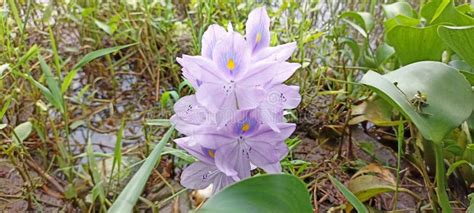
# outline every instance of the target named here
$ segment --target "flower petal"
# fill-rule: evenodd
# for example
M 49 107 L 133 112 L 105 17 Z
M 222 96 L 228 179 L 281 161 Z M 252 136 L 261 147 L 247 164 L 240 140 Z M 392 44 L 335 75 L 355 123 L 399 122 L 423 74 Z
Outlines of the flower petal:
M 234 86 L 233 84 L 223 84 L 203 83 L 196 92 L 196 96 L 199 103 L 200 104 L 210 111 L 214 113 L 218 112 L 222 108 L 229 110 L 236 109 L 236 104 Z
M 246 141 L 246 143 L 250 148 L 248 152 L 251 163 L 259 167 L 279 162 L 281 158 L 278 148 L 275 143 L 271 143 L 263 141 Z M 284 142 L 279 142 L 280 144 Z
M 221 171 L 228 176 L 232 176 L 235 180 L 239 180 L 250 176 L 250 165 L 249 156 L 247 150 L 239 143 L 235 142 L 222 146 L 218 149 L 216 151 L 215 159 L 216 167 Z
M 251 86 L 262 85 L 262 86 L 269 82 L 275 77 L 278 72 L 276 71 L 280 69 L 278 62 L 270 61 L 262 61 L 264 62 L 255 63 L 254 65 L 250 66 L 248 70 L 242 75 L 240 77 L 237 81 L 240 85 Z
M 252 87 L 248 87 L 238 86 L 236 89 L 235 93 L 237 101 L 238 108 L 241 110 L 246 110 L 253 109 L 259 106 L 261 102 L 264 98 L 265 96 L 265 92 L 262 88 L 254 86 Z
M 200 144 L 193 143 L 190 141 L 191 137 L 182 137 L 184 138 L 179 138 L 174 140 L 174 141 L 178 146 L 186 151 L 198 159 L 198 160 L 203 162 L 207 164 L 214 164 L 214 159 L 206 153 L 203 152 L 203 148 Z
M 212 114 L 210 113 L 203 107 L 197 102 L 196 97 L 195 95 L 188 95 L 190 96 L 185 96 L 178 100 L 174 106 L 174 110 L 177 116 L 178 116 L 185 121 L 192 124 L 202 124 L 207 122 L 207 121 L 212 119 Z
M 220 173 L 218 169 L 215 166 L 201 162 L 195 162 L 189 166 L 184 169 L 181 176 L 181 185 L 187 188 L 194 189 L 203 189 L 208 187 L 216 179 L 216 175 Z
M 265 107 L 272 109 L 280 110 L 285 109 L 292 109 L 296 108 L 299 104 L 301 100 L 301 97 L 299 93 L 299 87 L 297 86 L 290 86 L 283 84 L 278 84 L 268 89 L 266 101 L 265 99 Z
M 278 64 L 278 73 L 276 73 L 274 78 L 272 80 L 272 84 L 280 84 L 286 81 L 287 80 L 294 74 L 297 69 L 301 67 L 301 65 L 297 63 L 293 63 L 283 62 Z
M 214 194 L 220 191 L 220 190 L 234 182 L 236 181 L 231 177 L 228 176 L 223 173 L 221 173 L 214 179 L 213 184 L 213 191 L 212 193 Z
M 253 135 L 247 138 L 248 141 L 255 142 L 263 141 L 270 142 L 278 142 L 283 141 L 290 136 L 294 131 L 296 127 L 296 124 L 292 123 L 278 123 L 277 126 L 280 131 L 279 133 L 275 132 L 269 127 L 266 125 L 262 125 L 260 129 Z
M 246 39 L 253 52 L 257 52 L 263 48 L 268 47 L 270 42 L 270 29 L 269 31 L 270 23 L 270 19 L 268 15 L 265 7 L 260 7 L 255 9 L 249 14 L 248 19 L 246 23 Z
M 224 73 L 220 72 L 213 61 L 204 57 L 200 56 L 195 56 L 183 55 L 181 59 L 178 60 L 181 66 L 191 72 L 194 77 L 198 80 L 203 82 L 220 83 L 229 82 L 229 78 Z
M 253 55 L 252 56 L 252 61 L 258 61 L 267 60 L 283 62 L 290 58 L 297 46 L 295 41 L 291 43 L 289 43 L 273 47 L 268 47 L 263 49 L 257 53 Z
M 217 71 L 228 76 L 228 78 L 232 79 L 236 76 L 240 75 L 241 73 L 245 72 L 250 62 L 250 57 L 251 55 L 250 50 L 244 38 L 240 34 L 235 32 L 232 32 L 227 34 L 223 39 L 218 42 L 214 49 L 213 54 L 213 60 L 217 66 L 218 70 Z
M 224 28 L 216 24 L 211 24 L 208 28 L 204 33 L 202 39 L 202 44 L 201 55 L 210 59 L 212 59 L 212 54 L 215 47 L 215 46 L 219 40 L 225 36 L 227 32 Z

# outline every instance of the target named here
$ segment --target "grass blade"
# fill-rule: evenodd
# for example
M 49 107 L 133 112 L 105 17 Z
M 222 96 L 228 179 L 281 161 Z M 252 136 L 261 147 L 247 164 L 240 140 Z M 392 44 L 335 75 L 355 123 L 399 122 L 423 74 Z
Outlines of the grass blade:
M 331 181 L 335 186 L 344 196 L 354 207 L 357 211 L 358 212 L 365 213 L 369 212 L 368 211 L 364 204 L 348 189 L 339 181 L 335 178 L 330 175 L 328 175 L 328 176 Z
M 146 183 L 153 169 L 160 158 L 162 150 L 165 145 L 169 140 L 171 136 L 174 131 L 174 126 L 172 126 L 165 134 L 161 140 L 154 148 L 143 164 L 124 189 L 111 207 L 108 212 L 132 212 L 134 206 L 143 190 Z
M 136 43 L 132 44 L 131 44 L 119 46 L 108 48 L 102 49 L 89 53 L 82 58 L 77 64 L 76 63 L 72 69 L 73 70 L 78 69 L 80 68 L 91 61 L 95 59 L 109 54 L 117 51 L 121 49 L 129 47 L 138 44 Z
M 38 57 L 40 63 L 41 69 L 46 79 L 46 82 L 51 93 L 52 97 L 57 105 L 58 110 L 62 113 L 64 113 L 65 109 L 62 94 L 59 85 L 58 81 L 55 79 L 49 67 L 44 60 L 40 54 Z

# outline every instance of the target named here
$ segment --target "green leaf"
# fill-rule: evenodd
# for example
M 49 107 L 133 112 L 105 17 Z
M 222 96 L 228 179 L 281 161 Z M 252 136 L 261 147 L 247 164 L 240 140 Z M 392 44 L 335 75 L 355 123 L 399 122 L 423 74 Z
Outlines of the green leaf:
M 437 34 L 437 30 L 436 26 L 420 28 L 398 25 L 391 30 L 387 32 L 387 43 L 395 48 L 396 54 L 400 60 L 404 65 L 419 61 L 440 61 L 445 48 L 441 40 Z
M 119 46 L 108 48 L 97 50 L 87 54 L 76 64 L 74 66 L 72 69 L 72 70 L 79 69 L 86 64 L 95 59 L 109 54 L 117 51 L 121 49 L 136 45 L 137 43 L 133 43 L 135 44 L 131 44 Z
M 170 147 L 164 147 L 163 150 L 162 155 L 164 155 L 169 154 L 179 158 L 187 162 L 187 163 L 191 163 L 196 161 L 196 157 L 195 159 L 192 155 L 190 155 L 183 150 L 179 149 L 177 149 Z
M 435 142 L 439 142 L 453 129 L 457 127 L 470 116 L 473 109 L 474 99 L 471 87 L 468 81 L 455 69 L 445 64 L 438 62 L 418 62 L 401 68 L 391 72 L 383 76 L 375 72 L 370 71 L 362 78 L 361 83 L 367 85 L 379 95 L 402 113 L 415 124 L 425 138 Z M 426 97 L 426 105 L 421 107 L 421 113 L 411 102 L 418 92 L 423 93 Z
M 388 60 L 391 56 L 395 54 L 395 52 L 394 48 L 390 46 L 385 43 L 381 44 L 376 50 L 375 54 L 376 58 L 376 62 L 378 66 L 380 66 Z
M 61 86 L 61 91 L 63 94 L 67 91 L 69 87 L 72 82 L 72 81 L 76 75 L 78 71 L 78 69 L 77 69 L 70 71 L 65 77 Z
M 395 18 L 396 16 L 401 15 L 412 18 L 417 18 L 417 14 L 416 13 L 413 9 L 409 3 L 405 2 L 397 2 L 395 3 L 382 5 L 384 12 L 384 13 L 388 20 L 389 19 Z
M 32 131 L 32 123 L 28 121 L 18 125 L 14 130 L 14 134 L 12 135 L 12 139 L 16 144 L 20 144 L 21 143 L 27 138 L 28 138 Z
M 407 26 L 411 27 L 415 27 L 419 25 L 420 23 L 420 19 L 419 19 L 408 17 L 401 15 L 397 15 L 396 17 L 389 19 L 386 21 L 384 23 L 385 32 L 389 32 L 391 30 L 395 27 L 399 25 Z
M 147 119 L 145 123 L 146 125 L 153 126 L 158 126 L 167 127 L 171 126 L 171 123 L 169 119 Z
M 352 26 L 360 33 L 365 37 L 367 37 L 367 35 L 374 27 L 374 20 L 373 15 L 367 12 L 355 12 L 349 11 L 351 12 L 345 12 L 340 15 L 340 18 L 343 19 Z M 349 21 L 352 20 L 354 21 Z
M 174 127 L 171 127 L 165 134 L 159 143 L 155 146 L 153 150 L 150 154 L 146 159 L 140 168 L 135 174 L 120 194 L 111 207 L 107 212 L 132 212 L 134 206 L 142 192 L 149 177 L 153 169 L 160 158 L 163 147 L 167 144 L 171 136 L 174 131 Z
M 274 174 L 270 175 L 260 175 L 249 178 L 229 186 L 209 199 L 197 212 L 199 213 L 212 212 L 224 212 L 228 213 L 247 212 L 265 212 L 284 213 L 291 212 L 308 213 L 313 212 L 309 194 L 304 183 L 296 177 L 286 174 Z
M 108 48 L 97 50 L 87 54 L 76 64 L 74 66 L 72 69 L 65 78 L 61 86 L 61 90 L 63 93 L 66 92 L 77 73 L 80 68 L 86 64 L 98 58 L 109 54 L 117 51 L 121 49 L 129 47 L 138 44 L 136 43 L 132 44 L 131 44 L 119 46 Z
M 55 106 L 61 113 L 65 113 L 65 109 L 62 95 L 60 87 L 58 82 L 54 77 L 49 67 L 44 60 L 41 55 L 38 55 L 38 57 L 42 71 L 46 79 L 46 82 L 51 93 L 53 99 L 54 99 Z
M 106 23 L 100 21 L 96 19 L 94 19 L 95 24 L 101 29 L 109 35 L 113 35 L 113 34 L 115 31 L 116 30 L 111 27 L 113 26 L 111 26 Z
M 450 166 L 447 171 L 446 175 L 449 176 L 456 170 L 456 168 L 464 164 L 466 164 L 472 167 L 474 166 L 469 162 L 466 160 L 460 160 L 458 161 L 457 161 L 450 165 Z
M 472 194 L 468 194 L 470 195 L 468 196 L 470 201 L 470 204 L 466 212 L 474 212 L 474 193 L 470 193 Z
M 368 213 L 368 210 L 362 202 L 347 188 L 338 180 L 330 175 L 328 175 L 328 176 L 330 180 L 335 186 L 344 196 L 352 205 L 359 213 Z
M 474 26 L 465 26 L 461 27 L 447 26 L 440 26 L 438 29 L 438 33 L 444 43 L 470 65 L 474 68 Z
M 462 60 L 453 60 L 449 62 L 449 65 L 459 70 L 466 78 L 470 83 L 472 85 L 474 85 L 474 67 L 472 67 L 464 61 Z
M 462 13 L 454 6 L 454 2 L 451 0 L 435 0 L 428 3 L 424 5 L 421 11 L 421 15 L 425 18 L 430 25 L 435 25 L 443 23 L 447 23 L 452 24 L 459 26 L 465 26 L 474 24 L 474 18 Z

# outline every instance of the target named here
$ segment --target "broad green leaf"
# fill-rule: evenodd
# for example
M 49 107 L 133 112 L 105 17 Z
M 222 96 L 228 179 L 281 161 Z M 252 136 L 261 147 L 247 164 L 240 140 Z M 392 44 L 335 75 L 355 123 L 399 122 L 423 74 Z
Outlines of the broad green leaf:
M 236 213 L 243 212 L 264 212 L 285 213 L 289 212 L 308 213 L 313 212 L 309 194 L 304 183 L 296 177 L 285 174 L 273 174 L 271 175 L 261 175 L 249 178 L 229 186 L 209 199 L 197 212 L 199 213 L 216 212 Z
M 462 60 L 454 60 L 449 62 L 449 65 L 452 66 L 460 71 L 473 86 L 474 84 L 474 67 L 472 67 Z
M 163 147 L 167 144 L 171 136 L 174 131 L 174 127 L 171 127 L 165 134 L 159 143 L 155 146 L 150 154 L 146 159 L 140 168 L 135 174 L 120 194 L 118 198 L 114 202 L 108 212 L 132 212 L 134 206 L 142 192 L 149 177 L 153 169 L 160 158 Z
M 421 11 L 421 15 L 425 18 L 430 25 L 435 25 L 445 23 L 453 24 L 459 26 L 465 26 L 474 24 L 474 18 L 470 17 L 467 15 L 462 13 L 455 8 L 453 0 L 434 0 L 424 5 Z
M 20 124 L 14 129 L 14 133 L 12 136 L 12 140 L 17 144 L 21 143 L 27 138 L 28 138 L 32 131 L 32 123 L 28 121 L 27 122 Z
M 388 20 L 389 19 L 395 18 L 396 16 L 401 15 L 407 17 L 413 18 L 417 18 L 417 14 L 416 13 L 413 9 L 409 3 L 405 2 L 394 2 L 396 3 L 382 5 L 384 12 L 384 13 Z
M 328 175 L 328 176 L 330 180 L 335 186 L 338 189 L 357 211 L 357 212 L 362 213 L 368 213 L 368 210 L 362 202 L 347 188 L 338 180 L 330 175 Z
M 460 27 L 448 26 L 440 26 L 438 29 L 438 33 L 443 42 L 471 66 L 474 67 L 474 26 L 464 26 Z
M 395 52 L 394 48 L 390 46 L 385 43 L 384 43 L 377 48 L 375 53 L 377 66 L 380 66 L 388 60 L 391 56 L 395 54 Z
M 413 18 L 401 15 L 397 15 L 396 17 L 386 20 L 384 23 L 385 32 L 389 32 L 391 30 L 395 27 L 399 25 L 407 26 L 411 27 L 415 27 L 419 25 L 420 23 L 420 19 Z
M 365 37 L 367 37 L 367 35 L 374 27 L 374 19 L 372 15 L 370 13 L 366 12 L 354 12 L 350 11 L 352 12 L 345 12 L 340 15 L 340 18 L 343 19 L 352 26 L 360 33 Z
M 458 126 L 469 117 L 473 109 L 474 99 L 471 87 L 468 81 L 454 68 L 439 62 L 419 62 L 406 66 L 382 76 L 375 72 L 370 71 L 362 78 L 361 83 L 368 86 L 384 99 L 395 107 L 415 124 L 425 138 L 435 142 L 441 142 L 445 135 Z M 421 106 L 421 113 L 412 102 L 418 92 L 422 93 L 426 98 L 426 106 Z
M 423 28 L 419 28 L 407 26 L 402 26 L 400 25 L 395 27 L 387 33 L 387 43 L 392 46 L 396 50 L 396 54 L 400 60 L 404 65 L 419 61 L 440 61 L 445 48 L 441 40 L 437 34 L 437 30 L 436 26 L 427 27 Z

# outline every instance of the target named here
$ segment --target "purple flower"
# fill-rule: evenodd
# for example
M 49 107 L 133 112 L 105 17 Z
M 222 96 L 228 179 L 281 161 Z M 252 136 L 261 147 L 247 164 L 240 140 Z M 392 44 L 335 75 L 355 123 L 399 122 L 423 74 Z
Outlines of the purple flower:
M 228 32 L 223 28 L 217 25 L 211 25 L 203 35 L 201 56 L 191 56 L 185 55 L 181 58 L 176 58 L 183 68 L 183 75 L 197 90 L 197 98 L 200 104 L 212 112 L 216 112 L 223 108 L 229 110 L 242 110 L 253 109 L 257 107 L 265 97 L 266 92 L 263 86 L 272 81 L 273 78 L 281 73 L 290 74 L 290 76 L 299 68 L 299 64 L 289 63 L 284 61 L 289 58 L 296 47 L 295 43 L 273 47 L 269 47 L 270 39 L 269 25 L 270 20 L 264 7 L 253 10 L 250 14 L 246 26 L 246 39 L 241 35 L 231 30 Z
M 215 150 L 211 149 L 208 149 L 196 144 L 192 145 L 188 139 L 189 138 L 181 138 L 174 141 L 182 148 L 197 158 L 199 161 L 192 164 L 184 169 L 181 176 L 181 184 L 187 188 L 196 189 L 203 189 L 207 187 L 212 184 L 213 186 L 213 193 L 217 192 L 224 187 L 234 182 L 237 178 L 228 176 L 222 172 L 216 167 L 214 162 L 215 154 Z
M 251 164 L 261 168 L 270 173 L 282 172 L 276 164 L 287 154 L 288 150 L 284 140 L 290 136 L 295 129 L 295 124 L 287 123 L 278 123 L 275 125 L 279 128 L 280 132 L 275 132 L 267 125 L 258 120 L 258 116 L 255 111 L 238 111 L 230 121 L 220 130 L 206 131 L 187 137 L 186 140 L 210 149 L 216 150 L 215 163 L 218 169 L 227 175 L 242 178 L 250 176 Z
M 174 106 L 175 114 L 170 119 L 178 131 L 188 136 L 174 140 L 178 145 L 199 160 L 184 169 L 181 178 L 181 184 L 187 188 L 198 189 L 203 189 L 213 184 L 213 193 L 230 184 L 251 176 L 251 170 L 258 167 L 269 173 L 278 173 L 282 170 L 280 162 L 288 153 L 288 148 L 284 141 L 295 131 L 295 124 L 285 123 L 283 115 L 284 110 L 296 108 L 301 100 L 298 86 L 288 86 L 284 84 L 300 66 L 300 64 L 286 62 L 296 48 L 295 42 L 278 46 L 270 47 L 270 19 L 264 7 L 259 7 L 250 13 L 246 25 L 246 33 L 245 37 L 234 31 L 230 24 L 227 31 L 219 25 L 211 25 L 203 35 L 201 55 L 197 56 L 184 55 L 176 60 L 182 67 L 183 75 L 196 90 L 196 94 L 181 98 Z

